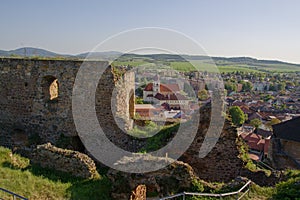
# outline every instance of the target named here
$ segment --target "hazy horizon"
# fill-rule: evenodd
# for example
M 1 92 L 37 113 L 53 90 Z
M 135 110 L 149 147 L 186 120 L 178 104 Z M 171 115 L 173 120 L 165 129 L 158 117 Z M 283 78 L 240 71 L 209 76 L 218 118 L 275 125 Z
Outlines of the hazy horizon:
M 258 58 L 251 56 L 225 56 L 211 55 L 193 54 L 180 54 L 178 55 L 187 56 L 206 56 L 211 57 L 230 58 L 250 58 L 260 60 L 265 60 L 276 61 L 299 65 L 300 63 L 292 62 L 276 59 L 272 59 Z M 76 54 L 68 53 L 60 53 L 53 51 L 48 50 L 41 47 L 33 47 L 29 46 L 31 47 L 20 47 L 15 49 L 11 49 L 5 50 L 3 51 L 11 51 L 20 49 L 25 48 L 32 48 L 44 50 L 61 55 L 74 56 L 76 56 L 87 53 L 91 53 L 92 52 L 81 52 Z M 143 55 L 155 55 L 166 54 L 173 55 L 175 54 L 167 53 L 133 53 L 131 54 Z M 111 51 L 102 51 L 100 52 L 96 51 L 92 53 L 106 53 L 112 52 L 124 54 L 128 54 L 127 53 L 118 51 L 113 51 L 113 50 Z M 0 49 L 0 50 L 4 50 L 2 49 Z M 132 53 L 128 53 L 130 54 Z

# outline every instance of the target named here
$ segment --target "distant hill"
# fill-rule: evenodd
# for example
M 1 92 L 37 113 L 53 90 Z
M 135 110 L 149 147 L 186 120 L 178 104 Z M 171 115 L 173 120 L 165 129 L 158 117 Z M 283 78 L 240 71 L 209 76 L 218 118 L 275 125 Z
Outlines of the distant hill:
M 232 57 L 228 58 L 224 57 L 212 57 L 200 55 L 183 55 L 161 54 L 148 54 L 144 55 L 134 54 L 124 54 L 120 52 L 116 51 L 98 52 L 88 52 L 75 55 L 61 54 L 38 48 L 26 47 L 8 51 L 0 50 L 0 57 L 45 57 L 51 58 L 58 57 L 62 58 L 83 59 L 87 58 L 92 59 L 109 60 L 111 61 L 117 58 L 121 62 L 127 63 L 131 62 L 136 59 L 140 61 L 150 62 L 154 60 L 158 61 L 169 62 L 184 62 L 187 60 L 200 61 L 204 63 L 211 63 L 211 58 L 217 66 L 229 69 L 229 68 L 234 69 L 233 68 L 237 69 L 241 68 L 253 70 L 266 71 L 284 71 L 289 72 L 296 71 L 300 71 L 300 64 L 295 64 L 274 60 L 259 60 L 254 58 L 248 57 Z
M 23 48 L 19 48 L 14 50 L 6 51 L 0 51 L 0 56 L 21 56 L 31 57 L 35 56 L 44 57 L 68 57 L 71 55 L 63 55 L 59 54 L 49 51 L 42 49 L 30 47 L 25 47 Z
M 88 56 L 91 59 L 101 59 L 106 60 L 104 59 L 110 60 L 118 57 L 122 55 L 122 53 L 121 52 L 113 51 L 109 51 L 105 52 L 88 52 L 76 55 L 74 56 L 76 57 L 84 59 L 85 58 Z

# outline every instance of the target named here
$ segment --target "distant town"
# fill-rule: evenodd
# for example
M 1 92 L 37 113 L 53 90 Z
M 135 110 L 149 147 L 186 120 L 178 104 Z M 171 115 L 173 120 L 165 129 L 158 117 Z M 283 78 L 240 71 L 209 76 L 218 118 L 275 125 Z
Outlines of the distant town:
M 229 109 L 229 114 L 232 118 L 233 123 L 238 127 L 238 136 L 242 138 L 249 147 L 249 156 L 253 161 L 258 162 L 266 161 L 271 165 L 276 164 L 278 169 L 287 167 L 296 168 L 300 167 L 300 155 L 298 151 L 300 139 L 299 134 L 295 133 L 300 130 L 296 125 L 300 123 L 300 73 L 264 73 L 236 71 L 234 72 L 221 72 L 222 77 L 226 94 L 225 103 Z M 207 72 L 177 72 L 170 70 L 162 70 L 158 72 L 138 74 L 136 77 L 136 115 L 139 119 L 156 121 L 163 120 L 172 121 L 185 120 L 201 106 L 210 103 L 212 91 L 208 88 L 215 88 L 217 84 L 211 85 L 216 74 Z M 290 162 L 282 162 L 273 152 L 275 147 L 278 152 L 284 152 L 290 160 Z M 161 77 L 167 78 L 169 83 L 160 83 L 167 81 L 161 81 Z M 291 131 L 290 126 L 295 126 L 295 129 Z M 196 94 L 193 99 L 190 93 Z M 272 147 L 271 138 L 275 141 Z M 142 85 L 137 83 L 143 81 Z M 274 158 L 270 157 L 271 153 Z M 282 126 L 286 128 L 278 128 Z

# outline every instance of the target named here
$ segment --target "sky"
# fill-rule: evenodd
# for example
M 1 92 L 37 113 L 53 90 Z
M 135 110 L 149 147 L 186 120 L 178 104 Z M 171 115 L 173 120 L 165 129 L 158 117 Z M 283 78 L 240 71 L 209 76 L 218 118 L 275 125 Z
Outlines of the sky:
M 146 27 L 160 27 L 178 31 L 192 38 L 202 46 L 208 55 L 229 57 L 248 56 L 260 59 L 274 59 L 296 63 L 300 63 L 300 1 L 296 0 L 188 0 L 153 0 L 149 1 L 143 0 L 109 0 L 105 1 L 99 0 L 53 0 L 49 1 L 31 0 L 2 0 L 0 6 L 1 10 L 0 15 L 1 32 L 0 45 L 0 50 L 10 50 L 22 47 L 37 47 L 59 53 L 74 54 L 91 51 L 98 44 L 111 36 L 130 29 Z

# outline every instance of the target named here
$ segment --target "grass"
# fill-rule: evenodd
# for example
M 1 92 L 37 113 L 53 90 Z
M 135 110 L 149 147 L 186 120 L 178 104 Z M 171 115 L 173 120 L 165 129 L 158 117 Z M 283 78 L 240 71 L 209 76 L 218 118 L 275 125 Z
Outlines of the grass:
M 150 152 L 155 151 L 166 145 L 168 140 L 174 136 L 178 130 L 180 126 L 180 124 L 176 124 L 173 124 L 165 126 L 155 135 L 147 139 L 146 147 L 140 151 L 144 152 Z
M 51 200 L 78 199 L 82 200 L 89 199 L 110 199 L 110 182 L 107 177 L 103 176 L 96 179 L 85 179 L 75 178 L 67 174 L 48 169 L 43 169 L 38 166 L 30 165 L 29 160 L 18 155 L 12 155 L 10 150 L 2 147 L 0 147 L 0 187 L 11 191 L 32 200 L 38 200 L 43 199 Z M 10 196 L 0 191 L 0 198 L 8 199 L 13 198 Z

